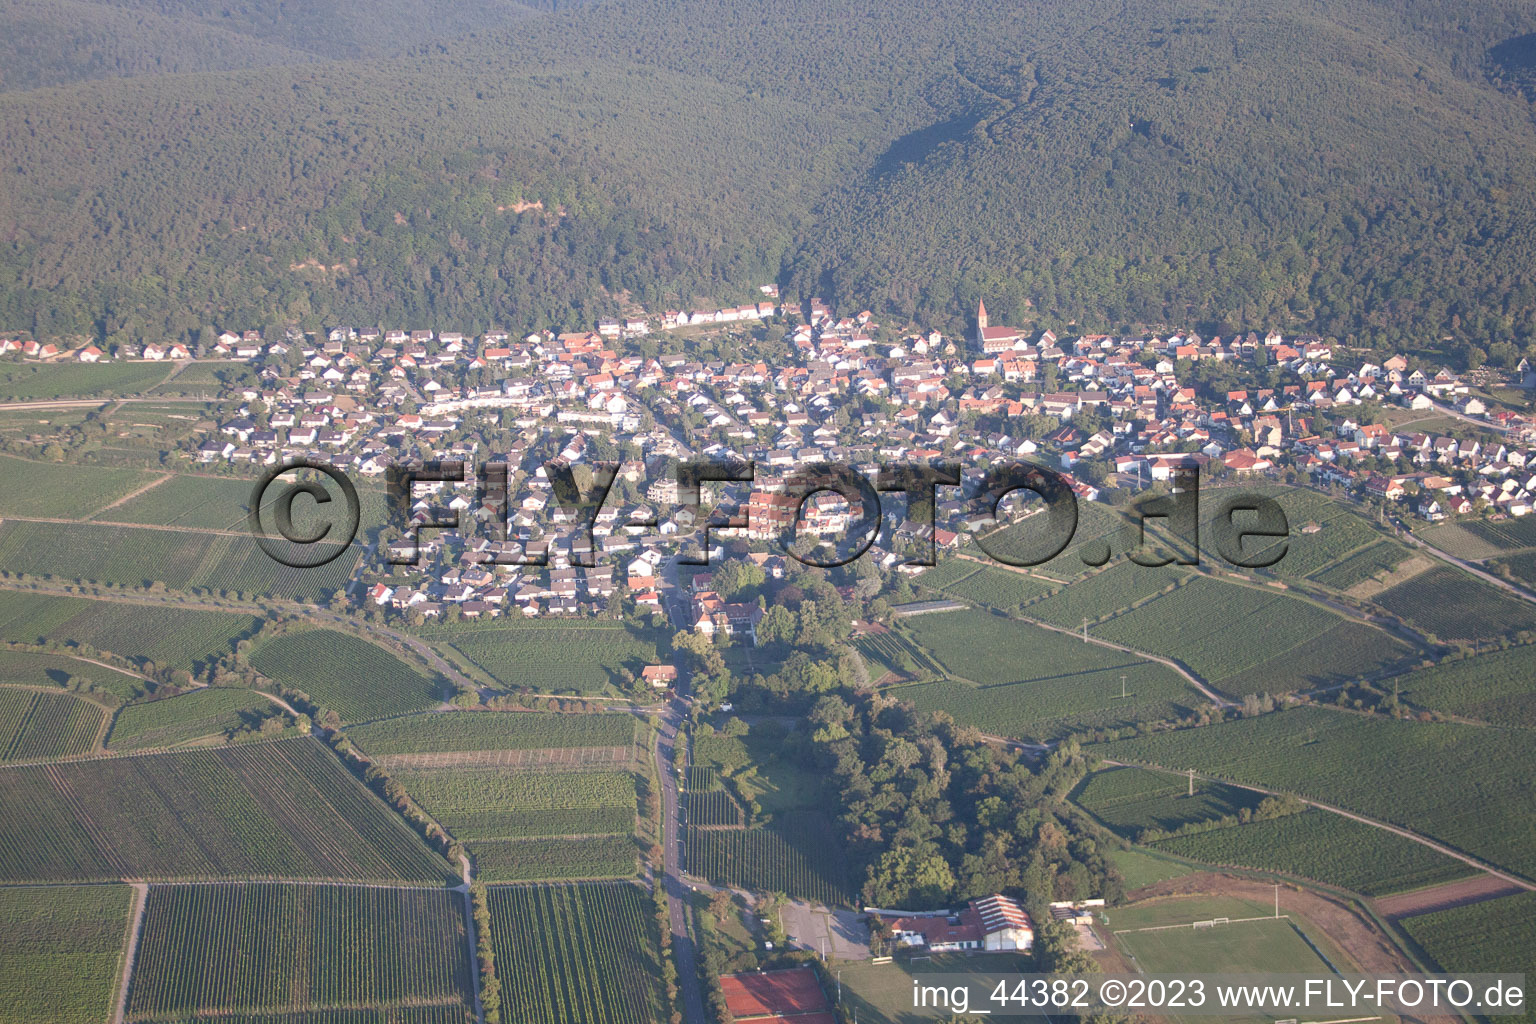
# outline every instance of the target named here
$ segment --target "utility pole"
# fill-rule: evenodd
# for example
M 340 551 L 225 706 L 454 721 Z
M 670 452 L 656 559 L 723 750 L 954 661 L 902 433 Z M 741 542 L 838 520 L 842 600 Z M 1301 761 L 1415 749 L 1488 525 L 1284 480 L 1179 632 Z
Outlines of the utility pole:
M 1126 698 L 1126 676 L 1123 674 L 1119 676 L 1122 684 L 1122 692 L 1121 697 L 1122 699 Z
M 1194 772 L 1192 768 L 1188 770 L 1188 796 L 1193 797 L 1193 790 Z
M 1279 918 L 1278 893 L 1279 886 L 1277 882 L 1274 887 L 1275 896 L 1274 899 L 1274 917 Z
M 1088 619 L 1085 615 L 1083 619 L 1082 630 L 1083 642 L 1088 643 Z

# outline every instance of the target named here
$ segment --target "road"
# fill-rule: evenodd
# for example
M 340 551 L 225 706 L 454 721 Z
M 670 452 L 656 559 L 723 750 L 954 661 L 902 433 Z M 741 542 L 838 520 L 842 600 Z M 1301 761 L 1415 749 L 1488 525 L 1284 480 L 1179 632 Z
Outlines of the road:
M 679 696 L 669 703 L 661 717 L 655 754 L 655 760 L 662 791 L 662 815 L 663 883 L 668 900 L 672 947 L 674 951 L 684 1024 L 708 1024 L 698 974 L 697 950 L 688 923 L 690 889 L 682 877 L 682 811 L 673 759 L 674 748 L 679 738 L 679 728 L 685 717 L 685 697 Z
M 1369 826 L 1387 831 L 1420 844 L 1527 891 L 1536 891 L 1536 883 L 1504 871 L 1479 859 L 1430 839 L 1411 830 L 1384 822 L 1319 801 L 1298 796 L 1297 799 L 1311 807 L 1341 816 Z M 1236 782 L 1194 771 L 1193 778 L 1232 786 L 1271 796 L 1292 795 L 1254 785 Z M 1113 766 L 1127 766 L 1147 768 L 1187 778 L 1191 773 L 1148 763 L 1122 762 L 1106 759 L 1102 763 Z
M 148 896 L 148 885 L 144 883 L 131 883 L 134 894 L 133 921 L 126 950 L 124 956 L 118 990 L 118 1001 L 113 1013 L 112 1024 L 124 1024 L 130 981 L 137 953 Z

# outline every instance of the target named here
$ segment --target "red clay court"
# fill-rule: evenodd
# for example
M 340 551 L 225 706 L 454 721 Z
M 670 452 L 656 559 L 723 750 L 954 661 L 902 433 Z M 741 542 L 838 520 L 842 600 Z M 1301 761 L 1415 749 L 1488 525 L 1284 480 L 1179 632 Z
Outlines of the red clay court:
M 722 976 L 720 980 L 730 1013 L 737 1020 L 753 1019 L 765 1024 L 774 1021 L 785 1021 L 789 1024 L 835 1024 L 828 1000 L 811 968 L 803 967 L 766 972 L 755 972 Z

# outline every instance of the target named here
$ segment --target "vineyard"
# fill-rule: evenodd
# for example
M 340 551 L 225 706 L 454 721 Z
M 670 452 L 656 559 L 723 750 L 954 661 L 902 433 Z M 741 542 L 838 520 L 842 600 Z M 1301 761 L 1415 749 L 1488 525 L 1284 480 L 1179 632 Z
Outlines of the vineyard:
M 14 516 L 69 519 L 82 518 L 154 480 L 157 474 L 141 470 L 27 461 L 3 455 L 0 459 L 0 517 Z
M 629 882 L 568 885 L 496 886 L 490 889 L 491 937 L 504 1005 L 516 1008 L 516 1024 L 656 1024 L 662 1019 L 661 996 L 657 982 L 661 972 L 653 907 L 645 891 Z
M 1262 572 L 1300 580 L 1323 570 L 1335 561 L 1349 557 L 1360 549 L 1383 537 L 1383 533 L 1351 508 L 1323 494 L 1302 488 L 1256 487 L 1251 484 L 1242 487 L 1241 494 L 1263 493 L 1277 501 L 1285 512 L 1290 528 L 1285 555 L 1272 567 Z M 1232 492 L 1222 489 L 1203 489 L 1200 498 L 1205 536 L 1210 536 L 1208 523 L 1223 511 Z M 1245 553 L 1252 555 L 1265 554 L 1268 548 L 1251 542 Z M 1240 527 L 1244 521 L 1240 515 L 1236 521 Z M 1392 541 L 1391 547 L 1404 551 Z
M 169 375 L 171 367 L 164 363 L 145 362 L 55 363 L 22 363 L 6 362 L 0 369 L 0 399 L 18 401 L 134 394 L 162 381 Z
M 1326 811 L 1310 811 L 1153 842 L 1153 848 L 1207 863 L 1284 872 L 1376 897 L 1449 881 L 1475 873 L 1473 868 L 1404 837 Z
M 1402 677 L 1397 683 L 1401 697 L 1415 706 L 1515 728 L 1536 728 L 1536 646 L 1522 646 L 1439 664 Z
M 1536 969 L 1536 893 L 1524 892 L 1492 900 L 1408 918 L 1399 924 L 1445 972 L 1524 972 L 1529 977 Z M 1505 1019 L 1528 1022 L 1532 1015 L 1529 1009 L 1523 1017 Z
M 1252 693 L 1277 693 L 1349 682 L 1374 673 L 1394 670 L 1397 666 L 1411 661 L 1416 652 L 1377 628 L 1341 619 L 1338 624 L 1304 644 L 1281 653 L 1236 675 L 1221 680 L 1219 689 L 1237 697 Z
M 864 633 L 852 641 L 854 647 L 860 654 L 888 672 L 905 675 L 943 674 L 943 669 L 924 651 L 915 645 L 902 634 L 894 631 L 878 633 Z M 878 678 L 877 674 L 872 673 L 872 678 Z
M 1230 678 L 1240 690 L 1248 685 L 1242 674 L 1282 655 L 1305 657 L 1317 644 L 1318 637 L 1345 622 L 1323 608 L 1285 595 L 1203 577 L 1109 621 L 1092 632 L 1108 640 L 1176 659 L 1218 687 Z M 1384 633 L 1372 630 L 1357 637 L 1361 645 L 1352 652 L 1358 667 L 1375 667 L 1398 659 L 1402 646 Z M 1327 648 L 1325 652 L 1331 658 L 1336 652 Z M 1286 689 L 1301 685 L 1299 679 Z
M 237 1016 L 217 1016 L 179 1017 L 156 1022 L 156 1024 L 261 1024 L 467 1024 L 466 1008 L 458 1005 L 417 1006 L 384 1009 L 357 1009 L 317 1010 L 268 1014 L 264 1013 L 241 1014 Z
M 260 620 L 248 615 L 183 609 L 172 606 L 144 605 L 0 590 L 0 640 L 27 643 L 49 640 L 78 642 L 129 659 L 146 658 L 166 667 L 183 668 L 230 651 L 235 639 L 256 630 Z
M 306 693 L 316 704 L 336 711 L 344 721 L 355 721 L 404 714 L 433 706 L 442 698 L 439 685 L 381 647 L 353 635 L 323 628 L 287 632 L 260 643 L 249 655 L 251 666 L 283 686 Z
M 637 798 L 635 777 L 629 773 L 608 771 L 578 772 L 560 771 L 536 772 L 482 768 L 416 769 L 395 768 L 393 774 L 417 802 L 452 835 L 465 841 L 605 834 L 629 835 L 635 828 Z
M 130 886 L 113 886 L 0 887 L 0 930 L 5 935 L 0 947 L 0 1024 L 99 1024 L 111 1018 L 134 895 Z
M 117 712 L 107 744 L 108 748 L 116 752 L 171 746 L 209 736 L 229 733 L 254 722 L 276 710 L 276 706 L 259 694 L 245 689 L 220 687 L 202 689 L 168 698 L 125 706 Z
M 1507 574 L 1512 581 L 1528 590 L 1536 590 L 1536 551 L 1529 551 L 1491 561 L 1486 566 L 1489 571 L 1499 575 Z
M 64 655 L 12 650 L 0 650 L 0 684 L 31 686 L 65 686 L 72 677 L 89 679 L 97 690 L 114 695 L 125 701 L 135 699 L 143 694 L 144 681 L 134 676 L 97 664 L 87 663 Z
M 1069 629 L 1080 628 L 1085 618 L 1092 623 L 1167 589 L 1190 575 L 1190 570 L 1177 566 L 1150 568 L 1134 564 L 1127 559 L 1123 559 L 1102 570 L 1075 581 L 1044 600 L 1029 606 L 1026 613 L 1030 617 Z
M 441 713 L 407 716 L 348 728 L 347 735 L 370 756 L 468 751 L 521 750 L 556 748 L 596 748 L 632 745 L 638 720 L 625 713 L 564 714 L 541 712 L 478 712 L 458 714 Z
M 715 883 L 785 894 L 830 905 L 849 906 L 851 890 L 841 847 L 830 821 L 820 812 L 795 812 L 782 815 L 771 827 L 731 829 L 687 827 L 685 866 L 687 872 Z
M 1385 717 L 1354 714 L 1318 707 L 1301 708 L 1111 743 L 1095 748 L 1103 757 L 1196 769 L 1242 783 L 1264 786 L 1313 798 L 1413 830 L 1501 866 L 1530 874 L 1536 865 L 1536 782 L 1528 769 L 1536 760 L 1536 736 L 1528 732 L 1444 723 L 1408 722 Z
M 421 630 L 419 635 L 435 644 L 451 645 L 505 688 L 531 688 L 539 691 L 592 693 L 620 683 L 621 668 L 636 674 L 646 665 L 660 660 L 654 640 L 639 630 L 618 622 L 578 623 L 550 621 L 433 627 Z
M 550 838 L 495 840 L 473 843 L 471 849 L 478 879 L 490 883 L 538 881 L 594 880 L 632 877 L 636 873 L 638 849 L 632 836 L 627 834 L 589 837 L 577 839 Z
M 943 593 L 949 596 L 1005 611 L 1013 610 L 1032 600 L 1048 594 L 1058 586 L 1026 574 L 988 566 L 978 566 L 977 571 L 942 587 Z M 927 584 L 926 574 L 921 580 Z
M 470 998 L 463 897 L 449 889 L 406 890 L 370 887 L 234 883 L 236 884 L 151 886 L 129 996 L 129 1021 L 167 1019 L 176 1015 L 334 1008 L 371 1008 L 431 1004 L 462 1009 Z
M 1090 570 L 1080 557 L 1083 549 L 1105 541 L 1115 555 L 1131 550 L 1136 535 L 1129 519 L 1123 512 L 1098 502 L 1079 502 L 1077 526 L 1072 540 L 1062 553 L 1033 569 L 1054 578 L 1072 579 Z M 1043 519 L 1038 515 L 1029 517 L 989 535 L 986 542 L 989 548 L 1013 559 L 1032 559 L 1042 555 Z
M 1093 773 L 1074 792 L 1073 799 L 1118 834 L 1133 839 L 1146 830 L 1173 831 L 1185 825 L 1238 815 L 1243 810 L 1256 808 L 1263 796 L 1253 791 L 1218 783 L 1199 781 L 1190 797 L 1188 779 L 1159 772 L 1120 767 Z
M 1376 604 L 1403 618 L 1416 628 L 1440 638 L 1470 641 L 1479 637 L 1485 640 L 1501 635 L 1512 635 L 1536 629 L 1536 617 L 1530 604 L 1509 596 L 1452 566 L 1438 566 L 1384 591 L 1373 598 Z
M 1408 551 L 1397 543 L 1383 539 L 1370 544 L 1346 558 L 1311 574 L 1308 578 L 1322 585 L 1341 591 L 1346 591 L 1355 586 L 1394 569 L 1408 557 Z
M 0 568 L 15 573 L 135 587 L 158 581 L 175 590 L 201 589 L 282 596 L 293 600 L 312 601 L 344 587 L 360 557 L 361 549 L 314 569 L 296 569 L 283 565 L 262 551 L 250 536 L 79 523 L 66 524 L 11 520 L 0 524 Z
M 179 474 L 99 516 L 101 520 L 129 524 L 170 525 L 192 530 L 244 531 L 248 523 L 248 503 L 256 481 L 184 474 Z M 383 491 L 360 482 L 357 489 L 360 503 L 360 530 L 383 523 L 385 514 Z M 304 505 L 295 505 L 296 522 L 303 528 Z
M 446 862 L 432 852 L 400 818 L 358 782 L 319 741 L 304 739 L 161 754 L 71 761 L 49 766 L 0 768 L 0 882 L 113 880 L 123 878 L 205 880 L 226 877 L 366 881 L 435 884 L 454 877 Z
M 919 712 L 944 711 L 962 724 L 974 726 L 989 734 L 1045 742 L 1093 729 L 1115 728 L 1179 716 L 1205 701 L 1172 672 L 1159 665 L 1137 661 L 1057 678 L 983 687 L 956 681 L 939 681 L 892 688 L 891 695 L 913 704 Z M 1125 675 L 1128 697 L 1122 699 L 1120 675 Z
M 94 751 L 108 712 L 99 704 L 66 693 L 0 688 L 0 761 L 23 761 L 76 756 Z
M 686 810 L 688 823 L 695 826 L 739 827 L 744 823 L 741 809 L 729 792 L 723 789 L 700 791 L 689 790 L 686 795 Z

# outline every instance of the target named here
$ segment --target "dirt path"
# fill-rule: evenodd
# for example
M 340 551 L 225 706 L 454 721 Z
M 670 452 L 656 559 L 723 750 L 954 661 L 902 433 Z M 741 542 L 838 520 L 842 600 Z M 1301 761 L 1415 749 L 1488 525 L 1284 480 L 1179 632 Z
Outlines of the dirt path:
M 113 508 L 117 507 L 173 478 L 175 474 L 167 473 L 119 498 L 93 513 L 86 519 L 92 519 Z
M 121 527 L 181 533 L 187 533 L 239 537 L 251 537 L 250 530 L 229 530 L 206 528 L 194 528 L 159 524 L 131 523 L 94 519 L 85 520 L 48 517 L 33 517 L 13 515 L 3 517 L 4 521 L 22 521 L 64 525 L 100 525 L 112 527 Z
M 131 976 L 135 961 L 147 903 L 148 885 L 141 882 L 131 884 L 134 891 L 135 906 L 131 929 L 123 961 L 118 990 L 118 1001 L 112 1017 L 112 1024 L 124 1024 Z
M 467 853 L 461 855 L 462 894 L 465 908 L 466 935 L 470 961 L 470 970 L 473 989 L 475 1020 L 478 1024 L 484 1024 L 484 1009 L 481 996 L 480 962 L 478 952 L 478 939 L 471 890 L 474 880 L 470 861 Z
M 1536 596 L 1529 592 L 1465 560 L 1452 555 L 1427 543 L 1407 530 L 1401 530 L 1399 536 L 1409 544 L 1427 551 L 1447 562 L 1525 601 L 1536 603 Z
M 1476 876 L 1406 893 L 1381 898 L 1374 901 L 1375 909 L 1384 916 L 1396 919 L 1472 904 L 1520 892 L 1521 888 L 1493 875 L 1482 874 Z
M 1089 634 L 1086 638 L 1086 642 L 1161 664 L 1177 673 L 1194 688 L 1219 707 L 1237 707 L 1235 703 L 1222 696 L 1212 689 L 1199 677 L 1179 663 L 1171 659 L 1105 640 Z M 1018 619 L 1036 626 L 1084 640 L 1082 633 L 1021 615 Z
M 1342 808 L 1308 798 L 1296 796 L 1302 803 L 1400 836 L 1418 843 L 1523 890 L 1536 891 L 1536 884 L 1408 829 L 1377 820 Z M 1241 788 L 1271 796 L 1284 796 L 1289 794 L 1198 772 L 1192 772 L 1194 778 Z M 1130 764 L 1187 778 L 1191 773 L 1187 771 L 1180 771 L 1153 764 Z M 1102 763 L 1109 765 L 1125 765 L 1131 763 L 1106 760 Z

